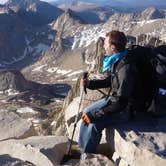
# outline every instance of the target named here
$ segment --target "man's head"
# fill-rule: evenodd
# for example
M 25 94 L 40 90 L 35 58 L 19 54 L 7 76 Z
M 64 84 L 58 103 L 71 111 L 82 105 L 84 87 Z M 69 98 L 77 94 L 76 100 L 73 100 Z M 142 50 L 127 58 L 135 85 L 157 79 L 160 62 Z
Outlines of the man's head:
M 111 55 L 115 53 L 121 52 L 125 50 L 126 42 L 127 44 L 127 39 L 124 33 L 119 31 L 111 31 L 107 33 L 106 36 L 104 44 L 104 47 L 107 55 Z

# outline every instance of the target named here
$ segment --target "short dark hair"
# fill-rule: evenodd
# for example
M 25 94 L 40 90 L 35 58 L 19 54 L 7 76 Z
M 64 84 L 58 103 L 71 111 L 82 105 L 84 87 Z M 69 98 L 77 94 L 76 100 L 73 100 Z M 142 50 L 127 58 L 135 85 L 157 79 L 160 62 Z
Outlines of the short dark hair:
M 121 52 L 122 51 L 124 51 L 126 46 L 127 40 L 127 39 L 124 33 L 123 32 L 112 30 L 114 31 L 111 31 L 107 33 L 106 32 L 106 37 L 109 37 L 109 41 L 110 45 L 113 44 L 115 45 L 117 50 Z

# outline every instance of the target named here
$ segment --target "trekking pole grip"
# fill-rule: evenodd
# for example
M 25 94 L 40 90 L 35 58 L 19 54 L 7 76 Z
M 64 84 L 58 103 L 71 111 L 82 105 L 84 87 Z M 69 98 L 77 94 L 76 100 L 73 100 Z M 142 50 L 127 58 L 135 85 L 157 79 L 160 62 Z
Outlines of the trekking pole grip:
M 83 75 L 83 80 L 86 80 L 88 77 L 88 72 L 84 72 Z M 87 93 L 87 89 L 85 84 L 84 86 L 84 91 L 86 95 Z

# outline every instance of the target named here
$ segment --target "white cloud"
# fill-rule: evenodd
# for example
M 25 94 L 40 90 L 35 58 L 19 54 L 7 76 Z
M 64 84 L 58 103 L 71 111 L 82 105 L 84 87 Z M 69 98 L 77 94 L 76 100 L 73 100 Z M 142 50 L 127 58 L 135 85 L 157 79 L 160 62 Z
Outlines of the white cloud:
M 41 0 L 39 1 L 51 2 L 56 2 L 58 0 Z

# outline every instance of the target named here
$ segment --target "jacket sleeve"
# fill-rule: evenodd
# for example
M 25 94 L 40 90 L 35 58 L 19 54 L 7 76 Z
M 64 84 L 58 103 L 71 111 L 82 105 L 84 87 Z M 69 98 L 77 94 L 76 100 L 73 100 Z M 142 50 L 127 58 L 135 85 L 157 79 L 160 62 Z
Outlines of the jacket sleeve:
M 137 74 L 130 64 L 126 64 L 119 70 L 118 74 L 119 86 L 115 95 L 111 96 L 111 100 L 109 105 L 102 110 L 106 113 L 112 112 L 116 112 L 123 111 L 126 107 L 128 104 L 130 97 L 131 99 L 132 94 L 134 91 L 135 84 L 135 80 L 134 78 L 136 75 Z
M 111 87 L 111 76 L 106 77 L 105 79 L 101 80 L 90 80 L 89 84 L 88 84 L 87 88 L 93 90 L 102 88 L 106 88 Z

